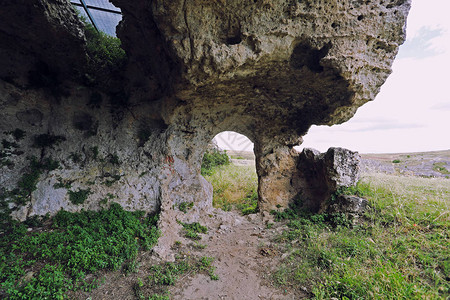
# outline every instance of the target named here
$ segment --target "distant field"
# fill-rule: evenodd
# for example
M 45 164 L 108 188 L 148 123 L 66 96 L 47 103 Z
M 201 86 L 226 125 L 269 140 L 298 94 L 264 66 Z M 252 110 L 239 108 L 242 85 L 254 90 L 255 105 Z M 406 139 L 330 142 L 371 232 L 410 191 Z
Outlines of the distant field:
M 390 174 L 411 175 L 425 177 L 450 177 L 450 150 L 446 150 L 444 151 L 423 152 L 409 153 L 375 154 L 361 154 L 362 160 L 362 168 L 363 172 L 368 173 L 380 172 Z
M 251 151 L 242 151 L 226 150 L 227 154 L 233 159 L 237 159 L 254 160 L 255 158 L 255 156 L 253 152 Z
M 446 150 L 442 151 L 421 152 L 409 153 L 362 154 L 361 155 L 361 168 L 363 173 L 379 173 L 427 177 L 450 177 L 450 150 Z M 250 165 L 254 164 L 255 156 L 253 152 L 249 151 L 239 151 L 227 150 L 228 155 L 231 157 L 233 163 L 237 165 Z

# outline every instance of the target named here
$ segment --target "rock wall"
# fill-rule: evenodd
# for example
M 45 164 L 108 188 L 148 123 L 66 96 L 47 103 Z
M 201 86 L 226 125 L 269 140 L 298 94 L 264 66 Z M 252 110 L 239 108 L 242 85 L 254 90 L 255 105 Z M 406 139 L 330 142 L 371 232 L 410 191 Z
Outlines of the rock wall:
M 127 56 L 126 63 L 113 72 L 103 72 L 96 84 L 86 80 L 83 66 L 89 59 L 83 27 L 67 0 L 33 0 L 29 1 L 6 1 L 0 14 L 0 137 L 2 141 L 0 182 L 2 203 L 13 209 L 16 218 L 53 213 L 62 208 L 68 210 L 97 209 L 112 201 L 118 202 L 128 209 L 162 210 L 162 222 L 176 228 L 175 217 L 196 219 L 211 208 L 211 186 L 200 174 L 201 159 L 209 141 L 218 133 L 227 130 L 243 133 L 254 142 L 258 176 L 260 210 L 267 211 L 279 206 L 285 207 L 298 195 L 298 186 L 292 179 L 298 171 L 298 154 L 291 148 L 299 144 L 312 124 L 336 124 L 350 119 L 358 107 L 375 97 L 388 75 L 399 46 L 405 39 L 405 25 L 410 0 L 319 0 L 245 0 L 213 1 L 195 0 L 111 1 L 123 11 L 123 19 L 117 30 Z M 190 214 L 179 216 L 176 207 L 181 202 L 195 202 Z

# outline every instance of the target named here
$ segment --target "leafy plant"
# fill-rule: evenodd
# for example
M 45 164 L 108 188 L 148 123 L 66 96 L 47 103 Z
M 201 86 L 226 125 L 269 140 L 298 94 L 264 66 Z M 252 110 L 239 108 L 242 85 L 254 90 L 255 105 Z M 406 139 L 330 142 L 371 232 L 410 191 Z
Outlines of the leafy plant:
M 183 227 L 185 230 L 185 237 L 195 240 L 199 240 L 202 238 L 197 234 L 200 233 L 207 233 L 207 227 L 205 226 L 200 225 L 198 222 L 191 223 L 187 223 L 179 222 Z
M 215 148 L 212 149 L 207 151 L 204 154 L 201 167 L 201 174 L 205 176 L 206 175 L 211 175 L 215 167 L 223 165 L 228 165 L 230 162 L 229 158 L 225 151 L 221 151 Z
M 90 189 L 80 189 L 77 191 L 72 191 L 70 190 L 68 191 L 69 197 L 70 202 L 76 205 L 81 204 L 83 204 L 88 197 L 91 192 Z
M 238 203 L 236 206 L 241 211 L 243 215 L 247 215 L 256 213 L 258 210 L 258 196 L 257 191 L 255 188 L 254 190 Z
M 185 213 L 187 213 L 187 210 L 192 208 L 194 204 L 193 202 L 181 202 L 178 207 L 180 211 L 181 211 Z
M 19 205 L 23 205 L 24 204 L 31 199 L 31 193 L 36 190 L 39 178 L 44 171 L 50 171 L 54 170 L 59 167 L 59 162 L 55 161 L 50 158 L 46 158 L 39 161 L 34 156 L 30 158 L 30 165 L 27 167 L 25 172 L 18 181 L 17 188 L 12 191 L 11 194 L 15 203 Z
M 159 232 L 156 226 L 157 216 L 149 216 L 144 218 L 144 212 L 125 212 L 119 204 L 112 203 L 109 209 L 97 212 L 89 211 L 84 211 L 80 213 L 70 213 L 62 210 L 53 218 L 51 227 L 47 230 L 27 233 L 27 228 L 22 224 L 12 222 L 7 230 L 6 234 L 0 235 L 0 294 L 11 299 L 65 299 L 69 290 L 88 290 L 98 285 L 94 280 L 86 280 L 86 275 L 101 270 L 117 270 L 126 262 L 125 271 L 134 271 L 137 267 L 135 259 L 139 249 L 149 250 L 157 241 Z
M 391 162 L 393 163 L 398 163 L 402 162 L 398 159 L 396 159 Z

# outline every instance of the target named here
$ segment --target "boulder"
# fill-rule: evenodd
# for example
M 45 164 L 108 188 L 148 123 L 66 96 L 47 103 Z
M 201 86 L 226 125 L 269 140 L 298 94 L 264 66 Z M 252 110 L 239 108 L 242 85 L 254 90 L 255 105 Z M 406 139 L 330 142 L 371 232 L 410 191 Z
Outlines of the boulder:
M 293 179 L 294 185 L 297 189 L 296 199 L 306 208 L 315 212 L 323 212 L 328 209 L 329 201 L 333 194 L 344 188 L 356 185 L 359 179 L 360 169 L 360 157 L 358 153 L 342 148 L 329 148 L 327 152 L 321 153 L 314 149 L 305 148 L 297 157 L 297 172 Z
M 351 219 L 355 220 L 363 214 L 366 210 L 368 206 L 368 200 L 354 195 L 339 195 L 334 201 L 330 203 L 326 211 L 327 213 L 332 214 L 337 214 L 335 213 L 344 214 Z

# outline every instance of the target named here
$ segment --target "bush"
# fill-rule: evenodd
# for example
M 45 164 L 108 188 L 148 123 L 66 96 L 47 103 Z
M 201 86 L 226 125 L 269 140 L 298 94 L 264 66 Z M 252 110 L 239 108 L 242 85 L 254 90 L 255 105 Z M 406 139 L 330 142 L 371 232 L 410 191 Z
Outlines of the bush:
M 230 164 L 230 160 L 228 156 L 225 151 L 218 150 L 217 148 L 212 148 L 214 149 L 208 150 L 206 151 L 203 157 L 201 169 L 201 174 L 205 176 L 206 175 L 211 175 L 215 167 L 223 165 L 227 165 Z
M 98 284 L 91 281 L 87 282 L 86 275 L 101 270 L 117 270 L 125 263 L 134 261 L 139 249 L 149 250 L 157 241 L 159 232 L 156 226 L 157 217 L 143 218 L 144 212 L 125 212 L 119 204 L 113 203 L 109 209 L 97 212 L 91 211 L 83 211 L 79 213 L 70 213 L 62 210 L 54 217 L 50 230 L 27 233 L 27 229 L 23 224 L 11 223 L 8 232 L 0 236 L 0 297 L 7 296 L 11 299 L 64 299 L 68 290 L 89 289 Z

